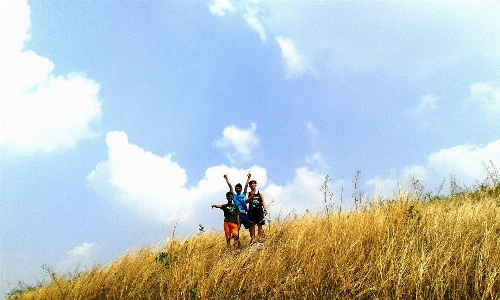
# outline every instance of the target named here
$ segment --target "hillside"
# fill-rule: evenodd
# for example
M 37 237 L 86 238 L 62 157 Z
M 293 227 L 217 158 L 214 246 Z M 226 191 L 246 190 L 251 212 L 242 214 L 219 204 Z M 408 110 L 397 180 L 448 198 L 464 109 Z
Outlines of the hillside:
M 129 253 L 107 266 L 98 267 L 69 278 L 52 274 L 52 281 L 42 286 L 12 292 L 9 299 L 496 299 L 500 297 L 500 185 L 438 199 L 407 194 L 395 199 L 370 204 L 351 212 L 311 215 L 275 220 L 265 227 L 265 242 L 260 250 L 247 246 L 237 253 L 226 250 L 223 232 L 207 232 L 183 240 L 174 238 L 160 250 L 147 248 Z M 248 233 L 244 232 L 241 239 L 244 245 L 248 245 Z

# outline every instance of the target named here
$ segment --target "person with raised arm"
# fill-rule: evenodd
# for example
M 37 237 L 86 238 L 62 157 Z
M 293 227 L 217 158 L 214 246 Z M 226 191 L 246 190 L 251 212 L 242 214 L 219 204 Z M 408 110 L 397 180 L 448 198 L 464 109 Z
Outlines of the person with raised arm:
M 247 212 L 246 195 L 251 175 L 250 172 L 247 175 L 247 180 L 245 185 L 244 192 L 242 192 L 242 186 L 240 183 L 236 184 L 234 191 L 232 185 L 227 174 L 224 175 L 224 179 L 225 179 L 231 193 L 233 193 L 233 203 L 237 205 L 239 209 L 240 213 L 239 218 L 240 216 L 240 223 L 244 226 L 245 230 L 250 228 L 249 218 L 248 220 Z
M 249 205 L 248 216 L 250 224 L 250 228 L 251 244 L 254 244 L 256 242 L 255 235 L 255 226 L 257 226 L 258 242 L 261 243 L 263 242 L 262 235 L 262 226 L 265 225 L 265 220 L 264 218 L 267 213 L 267 209 L 266 204 L 264 198 L 264 193 L 257 190 L 257 184 L 256 180 L 251 180 L 249 183 L 251 190 L 247 195 L 246 201 Z

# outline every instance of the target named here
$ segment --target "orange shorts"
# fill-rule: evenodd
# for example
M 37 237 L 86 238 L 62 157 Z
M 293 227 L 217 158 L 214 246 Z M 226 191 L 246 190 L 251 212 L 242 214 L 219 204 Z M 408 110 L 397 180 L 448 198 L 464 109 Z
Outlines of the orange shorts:
M 238 232 L 238 228 L 237 224 L 230 222 L 224 222 L 224 228 L 226 239 L 228 239 L 232 237 L 238 237 L 239 233 Z

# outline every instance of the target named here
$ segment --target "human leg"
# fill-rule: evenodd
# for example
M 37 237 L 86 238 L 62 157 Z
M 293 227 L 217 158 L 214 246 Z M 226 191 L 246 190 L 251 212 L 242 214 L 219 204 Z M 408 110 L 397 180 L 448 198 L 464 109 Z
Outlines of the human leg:
M 259 242 L 263 242 L 262 235 L 263 230 L 262 225 L 263 224 L 258 224 L 258 240 Z
M 229 223 L 230 231 L 232 237 L 234 241 L 234 247 L 236 250 L 239 246 L 239 233 L 237 224 L 233 223 Z
M 253 244 L 255 241 L 255 224 L 251 223 L 249 228 L 250 234 L 250 244 Z
M 233 246 L 235 250 L 239 249 L 240 246 L 239 239 L 238 235 L 234 235 L 236 236 L 233 236 L 233 240 L 234 240 Z
M 241 213 L 240 216 L 240 220 L 241 226 L 242 224 L 244 228 L 249 230 L 250 226 L 250 224 L 248 216 L 246 213 Z M 241 248 L 241 241 L 239 241 L 240 246 Z
M 231 234 L 231 223 L 229 222 L 224 222 L 224 229 L 226 240 L 227 247 L 230 248 Z
M 241 225 L 243 225 L 245 229 L 249 229 L 250 224 L 248 216 L 246 213 L 242 213 L 241 215 L 240 213 L 240 221 Z

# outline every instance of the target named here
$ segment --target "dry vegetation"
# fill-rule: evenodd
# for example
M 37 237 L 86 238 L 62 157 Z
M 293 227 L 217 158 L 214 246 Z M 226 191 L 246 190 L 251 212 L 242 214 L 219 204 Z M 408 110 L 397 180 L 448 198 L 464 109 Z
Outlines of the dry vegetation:
M 273 222 L 265 226 L 265 244 L 259 251 L 247 246 L 238 253 L 228 252 L 222 232 L 207 232 L 185 240 L 175 239 L 167 243 L 162 250 L 148 248 L 132 252 L 104 267 L 98 267 L 69 278 L 53 275 L 51 282 L 41 286 L 11 293 L 10 299 L 496 299 L 500 298 L 500 185 L 480 188 L 466 193 L 455 193 L 445 198 L 427 198 L 419 194 L 405 194 L 394 199 L 369 204 L 350 212 L 333 212 L 315 216 L 309 215 Z M 248 245 L 248 237 L 243 235 L 243 244 Z

